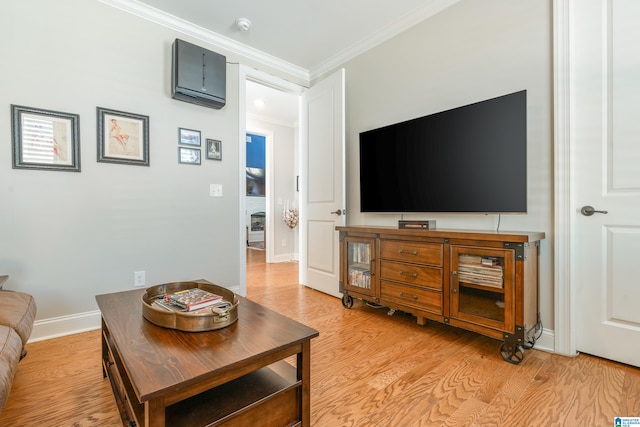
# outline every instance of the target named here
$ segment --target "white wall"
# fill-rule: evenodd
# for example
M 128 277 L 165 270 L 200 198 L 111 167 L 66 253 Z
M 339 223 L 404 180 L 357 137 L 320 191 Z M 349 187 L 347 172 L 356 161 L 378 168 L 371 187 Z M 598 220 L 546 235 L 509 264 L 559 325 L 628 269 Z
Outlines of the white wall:
M 219 111 L 170 99 L 171 44 L 177 36 L 225 54 L 219 50 L 95 1 L 63 0 L 26 0 L 4 4 L 0 20 L 0 44 L 3 60 L 0 90 L 4 113 L 0 115 L 0 272 L 11 275 L 6 287 L 32 293 L 39 307 L 33 339 L 99 324 L 94 295 L 132 289 L 134 271 L 146 271 L 146 285 L 203 278 L 227 287 L 238 288 L 245 219 L 239 215 L 240 195 L 246 190 L 239 187 L 238 65 L 227 65 L 227 105 Z M 12 169 L 11 148 L 10 104 L 80 114 L 81 173 Z M 150 116 L 150 167 L 97 163 L 96 106 Z M 204 138 L 220 139 L 223 144 L 223 161 L 202 160 L 202 166 L 182 165 L 177 163 L 178 127 L 200 130 Z M 209 183 L 223 184 L 223 198 L 209 197 Z
M 541 297 L 540 306 L 545 328 L 553 328 L 552 221 L 553 216 L 552 195 L 553 182 L 552 169 L 552 33 L 551 0 L 525 0 L 516 2 L 508 0 L 464 0 L 345 64 L 346 71 L 348 204 L 348 224 L 396 225 L 400 215 L 361 214 L 359 210 L 359 132 L 460 106 L 524 89 L 528 90 L 528 213 L 524 215 L 502 215 L 500 230 L 541 231 L 546 233 L 546 239 L 542 242 L 540 272 Z M 404 217 L 435 219 L 439 228 L 461 228 L 496 229 L 498 215 L 454 214 L 413 214 Z
M 11 275 L 6 287 L 33 293 L 39 307 L 35 335 L 49 323 L 70 323 L 87 312 L 96 323 L 95 294 L 132 289 L 133 271 L 146 270 L 148 284 L 202 277 L 228 287 L 240 287 L 242 255 L 244 248 L 244 215 L 240 213 L 240 157 L 245 151 L 239 147 L 238 65 L 228 64 L 227 106 L 218 111 L 170 99 L 170 45 L 177 36 L 227 55 L 228 62 L 244 62 L 218 49 L 95 1 L 69 0 L 23 0 L 4 4 L 0 20 L 0 48 L 4 58 L 0 88 L 6 112 L 0 115 L 0 274 Z M 348 223 L 352 224 L 396 224 L 397 215 L 363 215 L 358 210 L 358 134 L 362 131 L 527 88 L 528 92 L 528 142 L 529 214 L 503 217 L 501 229 L 544 231 L 548 237 L 542 244 L 541 275 L 541 310 L 545 327 L 553 328 L 552 225 L 551 56 L 551 0 L 465 0 L 345 64 L 347 80 Z M 80 114 L 82 173 L 12 170 L 9 103 Z M 150 116 L 150 168 L 96 163 L 96 106 Z M 203 137 L 223 141 L 223 162 L 203 160 L 203 166 L 177 165 L 177 127 L 200 129 Z M 497 224 L 496 216 L 466 215 L 430 215 L 440 227 L 493 229 Z M 223 198 L 208 197 L 209 183 L 223 184 Z

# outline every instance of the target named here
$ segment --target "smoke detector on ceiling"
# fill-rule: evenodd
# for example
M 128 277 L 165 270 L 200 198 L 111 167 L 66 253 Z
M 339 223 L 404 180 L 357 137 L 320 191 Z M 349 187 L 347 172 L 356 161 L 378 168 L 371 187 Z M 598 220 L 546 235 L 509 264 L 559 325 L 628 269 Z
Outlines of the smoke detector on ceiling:
M 251 28 L 251 23 L 249 19 L 245 18 L 238 18 L 236 21 L 236 25 L 239 30 L 243 31 L 247 31 Z

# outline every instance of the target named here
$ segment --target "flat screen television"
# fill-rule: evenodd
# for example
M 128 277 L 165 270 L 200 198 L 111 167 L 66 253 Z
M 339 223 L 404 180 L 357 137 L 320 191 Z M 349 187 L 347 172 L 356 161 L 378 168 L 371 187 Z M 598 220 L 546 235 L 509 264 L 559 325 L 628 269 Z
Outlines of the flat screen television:
M 527 213 L 527 125 L 526 90 L 518 92 L 360 133 L 360 192 L 361 212 L 376 213 L 440 212 L 447 213 Z
M 265 168 L 246 167 L 246 196 L 266 196 L 265 188 L 266 190 L 265 181 Z

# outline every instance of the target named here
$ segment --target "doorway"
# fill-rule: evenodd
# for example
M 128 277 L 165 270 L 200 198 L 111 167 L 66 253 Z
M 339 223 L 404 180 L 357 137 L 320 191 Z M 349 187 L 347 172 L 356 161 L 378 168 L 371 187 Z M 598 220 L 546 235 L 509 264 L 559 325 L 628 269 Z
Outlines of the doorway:
M 250 143 L 249 138 L 254 136 L 258 139 L 263 138 L 265 142 L 264 193 L 260 195 L 263 208 L 255 211 L 264 216 L 259 219 L 264 238 L 264 257 L 267 263 L 296 261 L 298 257 L 298 234 L 296 229 L 290 230 L 283 220 L 283 210 L 298 207 L 297 177 L 298 173 L 298 93 L 287 87 L 285 83 L 271 80 L 264 82 L 260 76 L 247 75 L 245 79 L 245 122 L 247 138 L 247 160 L 249 155 Z M 244 196 L 247 221 L 246 228 L 250 230 L 256 221 L 249 220 L 254 213 L 256 196 L 249 193 L 249 186 Z M 260 244 L 251 243 L 252 250 L 261 250 Z M 256 241 L 258 233 L 254 230 L 250 239 Z M 250 166 L 247 162 L 246 167 L 248 172 Z
M 251 131 L 247 131 L 245 144 L 246 146 L 246 191 L 245 195 L 246 207 L 246 215 L 245 224 L 247 232 L 247 247 L 250 249 L 266 251 L 266 245 L 267 224 L 266 209 L 266 146 L 267 136 L 255 133 Z

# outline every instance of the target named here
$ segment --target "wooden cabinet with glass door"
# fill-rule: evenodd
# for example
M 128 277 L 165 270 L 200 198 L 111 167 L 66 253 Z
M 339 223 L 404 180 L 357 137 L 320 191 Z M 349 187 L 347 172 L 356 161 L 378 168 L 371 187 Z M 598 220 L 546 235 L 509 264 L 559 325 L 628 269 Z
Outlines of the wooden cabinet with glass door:
M 533 346 L 537 337 L 541 331 L 538 306 L 538 244 L 504 242 L 501 248 L 459 245 L 452 245 L 450 250 L 451 256 L 450 314 L 449 324 L 504 340 L 500 350 L 504 359 L 512 363 L 518 363 L 524 358 L 524 350 Z
M 375 264 L 376 254 L 376 236 L 364 234 L 360 235 L 347 236 L 341 235 L 341 252 L 347 256 L 341 256 L 341 280 L 338 288 L 343 295 L 342 301 L 344 306 L 350 308 L 353 304 L 353 297 L 365 300 L 371 302 L 376 302 L 378 293 L 377 290 L 378 284 L 376 278 Z
M 514 326 L 514 276 L 513 264 L 514 260 L 514 252 L 497 249 L 470 247 L 452 247 L 451 252 L 451 318 L 475 324 L 479 327 L 500 331 L 512 330 Z
M 389 227 L 350 226 L 337 228 L 341 238 L 341 277 L 340 290 L 343 294 L 342 304 L 347 308 L 352 308 L 355 298 L 391 308 L 391 315 L 396 309 L 416 316 L 418 324 L 425 325 L 428 319 L 479 333 L 502 341 L 500 351 L 504 360 L 516 364 L 524 359 L 524 350 L 532 347 L 542 331 L 538 306 L 538 288 L 539 242 L 545 237 L 543 232 L 500 232 L 476 230 L 400 229 Z

